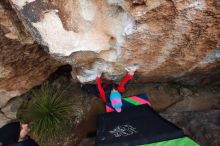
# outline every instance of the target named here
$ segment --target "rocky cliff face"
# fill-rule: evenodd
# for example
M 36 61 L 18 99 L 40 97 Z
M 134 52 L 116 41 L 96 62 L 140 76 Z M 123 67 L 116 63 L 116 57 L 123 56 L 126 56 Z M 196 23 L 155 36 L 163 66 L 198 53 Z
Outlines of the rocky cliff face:
M 7 103 L 11 105 L 10 99 L 27 91 L 34 86 L 41 83 L 61 64 L 60 62 L 69 64 L 73 66 L 72 75 L 81 82 L 93 81 L 99 71 L 104 72 L 104 77 L 108 79 L 116 79 L 125 73 L 125 67 L 128 65 L 137 64 L 141 65 L 137 73 L 139 82 L 155 82 L 175 80 L 189 81 L 191 83 L 206 83 L 219 80 L 220 66 L 220 27 L 219 29 L 220 14 L 219 10 L 220 4 L 219 0 L 98 0 L 65 0 L 65 2 L 58 0 L 1 0 L 0 3 L 0 106 L 3 112 L 8 110 Z M 43 48 L 38 45 L 39 43 Z
M 9 3 L 1 1 L 0 4 L 0 120 L 1 118 L 0 127 L 12 118 L 15 118 L 17 109 L 21 102 L 15 101 L 14 102 L 12 98 L 30 90 L 33 87 L 43 82 L 60 64 L 59 62 L 53 59 L 38 45 L 34 42 L 31 36 L 25 29 L 17 17 L 16 13 L 11 9 Z M 10 113 L 13 111 L 15 113 Z
M 173 79 L 181 79 L 190 81 L 194 83 L 198 81 L 206 81 L 206 77 L 215 75 L 219 73 L 220 45 L 219 11 L 220 3 L 218 0 L 124 0 L 66 0 L 65 2 L 58 0 L 10 0 L 13 7 L 33 36 L 40 44 L 45 46 L 50 54 L 54 56 L 56 59 L 64 61 L 72 65 L 75 70 L 74 75 L 82 82 L 94 80 L 98 70 L 104 72 L 106 78 L 111 79 L 113 75 L 120 75 L 125 72 L 124 67 L 134 63 L 142 65 L 139 71 L 140 81 L 165 81 Z

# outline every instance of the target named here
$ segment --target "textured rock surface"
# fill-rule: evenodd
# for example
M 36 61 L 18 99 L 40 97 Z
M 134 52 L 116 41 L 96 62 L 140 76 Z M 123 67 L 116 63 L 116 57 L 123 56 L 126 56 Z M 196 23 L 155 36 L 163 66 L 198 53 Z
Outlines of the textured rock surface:
M 209 91 L 211 90 L 207 88 L 204 88 L 200 89 L 196 89 L 198 90 L 194 93 L 193 94 L 191 90 L 191 95 L 183 96 L 182 99 L 183 100 L 176 103 L 169 108 L 168 111 L 173 112 L 190 111 L 205 111 L 213 109 L 217 109 L 220 110 L 220 88 L 217 89 L 217 91 Z
M 137 95 L 135 94 L 146 93 L 144 94 L 148 95 L 149 99 L 152 104 L 152 106 L 156 111 L 160 112 L 165 110 L 171 106 L 183 100 L 184 99 L 183 96 L 180 96 L 177 89 L 175 88 L 170 87 L 168 84 L 162 84 L 164 85 L 158 84 L 130 84 L 127 86 L 127 90 L 124 95 L 126 96 Z
M 22 98 L 16 97 L 18 98 L 12 98 L 1 110 L 7 118 L 12 119 L 16 119 L 17 113 L 18 110 L 22 103 L 24 99 Z
M 10 113 L 12 112 L 16 113 L 15 108 L 11 111 L 11 105 L 6 105 L 11 98 L 18 96 L 44 81 L 60 64 L 59 62 L 53 59 L 40 47 L 34 42 L 30 34 L 26 32 L 24 27 L 17 17 L 17 16 L 10 6 L 8 2 L 4 1 L 0 1 L 0 109 L 4 109 L 5 112 L 9 111 L 9 113 L 5 113 L 5 115 L 11 115 L 8 117 L 16 117 Z
M 220 127 L 219 122 L 220 124 L 220 117 L 219 119 L 220 114 L 220 110 L 211 110 L 213 111 L 201 112 L 172 112 L 164 113 L 161 115 L 170 121 L 176 124 L 180 127 L 184 129 L 185 133 L 189 135 L 198 142 L 201 146 L 205 146 L 209 145 L 214 146 L 219 146 L 220 142 L 219 137 L 220 131 Z
M 211 86 L 202 87 L 190 86 L 188 88 L 184 87 L 178 87 L 177 85 L 169 84 L 137 84 L 139 83 L 132 84 L 132 83 L 127 86 L 127 91 L 123 95 L 125 96 L 129 96 L 138 94 L 143 93 L 147 94 L 151 103 L 152 103 L 152 106 L 156 111 L 161 112 L 168 110 L 166 111 L 172 112 L 193 111 L 199 111 L 216 110 L 220 110 L 220 87 L 216 86 L 213 87 Z
M 220 6 L 219 0 L 126 0 L 66 0 L 65 3 L 58 0 L 49 0 L 45 1 L 41 0 L 10 0 L 12 5 L 15 9 L 20 17 L 37 41 L 48 48 L 49 53 L 53 54 L 57 58 L 63 60 L 77 68 L 74 75 L 82 82 L 94 80 L 98 70 L 102 70 L 105 74 L 106 78 L 111 79 L 113 75 L 121 75 L 124 71 L 124 67 L 129 64 L 137 63 L 143 65 L 139 70 L 140 81 L 164 81 L 173 79 L 186 80 L 195 83 L 201 82 L 206 83 L 216 79 L 218 73 L 220 73 L 219 67 L 220 65 L 220 30 L 219 26 L 220 14 L 218 10 Z

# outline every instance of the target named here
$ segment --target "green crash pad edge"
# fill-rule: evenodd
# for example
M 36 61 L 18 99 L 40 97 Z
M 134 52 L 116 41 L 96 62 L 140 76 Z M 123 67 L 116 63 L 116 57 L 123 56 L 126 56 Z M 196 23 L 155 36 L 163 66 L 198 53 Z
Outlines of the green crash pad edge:
M 149 144 L 139 145 L 137 146 L 201 146 L 195 142 L 191 139 L 187 137 L 182 137 L 184 138 L 179 138 L 171 140 L 170 140 L 159 142 Z

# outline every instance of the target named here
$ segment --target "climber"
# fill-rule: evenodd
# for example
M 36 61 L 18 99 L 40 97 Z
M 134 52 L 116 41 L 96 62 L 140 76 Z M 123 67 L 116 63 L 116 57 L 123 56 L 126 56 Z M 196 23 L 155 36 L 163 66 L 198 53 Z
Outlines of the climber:
M 104 103 L 111 103 L 112 107 L 118 112 L 121 112 L 122 102 L 121 97 L 122 99 L 121 92 L 122 94 L 125 90 L 125 85 L 126 85 L 128 81 L 132 79 L 134 75 L 134 73 L 139 67 L 138 63 L 137 64 L 131 65 L 125 68 L 126 69 L 128 73 L 123 77 L 123 79 L 119 85 L 112 82 L 109 82 L 105 84 L 102 84 L 101 76 L 102 74 L 103 73 L 99 73 L 96 78 L 96 80 L 97 86 L 92 84 L 87 84 L 83 85 L 82 83 L 81 87 L 83 90 L 93 94 L 99 97 L 103 100 Z
M 30 129 L 28 126 L 28 124 L 26 124 L 18 122 L 12 122 L 5 125 L 1 128 L 0 129 L 0 145 L 2 144 L 4 146 L 39 146 L 36 142 L 27 135 L 29 133 Z

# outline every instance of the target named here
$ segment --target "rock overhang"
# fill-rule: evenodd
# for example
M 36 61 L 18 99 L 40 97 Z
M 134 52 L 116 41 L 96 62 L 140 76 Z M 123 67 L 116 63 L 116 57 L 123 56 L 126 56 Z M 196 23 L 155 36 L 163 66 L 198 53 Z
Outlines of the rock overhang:
M 103 68 L 107 65 L 107 69 L 100 69 L 108 75 L 119 75 L 125 72 L 123 68 L 127 65 L 137 63 L 142 65 L 139 72 L 146 81 L 159 80 L 175 79 L 194 71 L 196 68 L 200 68 L 208 65 L 201 64 L 219 45 L 218 37 L 217 14 L 216 2 L 204 0 L 198 1 L 191 0 L 189 1 L 152 1 L 154 0 L 140 1 L 109 0 L 103 1 L 87 0 L 65 1 L 65 3 L 57 0 L 53 1 L 33 0 L 11 0 L 12 4 L 24 22 L 28 22 L 26 26 L 32 33 L 35 39 L 42 45 L 46 46 L 50 54 L 72 65 L 80 70 L 76 76 L 83 76 L 83 72 L 88 72 L 93 73 L 92 76 L 96 76 L 97 70 L 96 64 L 101 60 Z M 81 62 L 74 58 L 70 58 L 76 53 L 81 55 L 82 59 L 88 56 L 86 52 L 94 52 L 93 59 L 83 63 L 84 65 L 80 67 Z M 87 81 L 90 80 L 88 76 L 81 80 Z

